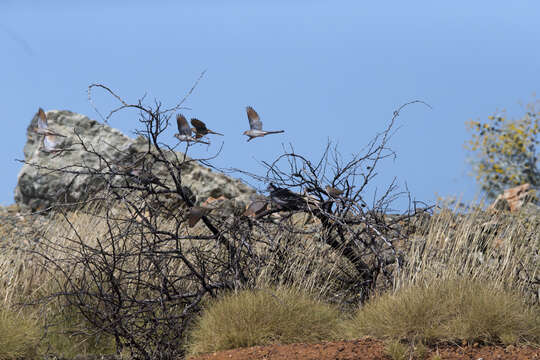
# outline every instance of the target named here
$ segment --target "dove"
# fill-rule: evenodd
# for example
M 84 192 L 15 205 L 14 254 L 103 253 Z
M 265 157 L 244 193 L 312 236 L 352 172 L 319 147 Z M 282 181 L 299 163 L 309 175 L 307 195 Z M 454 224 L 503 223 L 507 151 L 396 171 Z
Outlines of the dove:
M 285 209 L 290 210 L 296 210 L 300 209 L 304 206 L 305 202 L 302 196 L 289 190 L 290 189 L 276 187 L 274 184 L 270 183 L 268 189 L 270 192 L 270 197 L 272 201 L 280 206 Z
M 205 207 L 199 206 L 194 206 L 189 209 L 187 220 L 188 218 L 188 226 L 191 228 L 195 226 L 202 217 L 208 215 L 214 208 Z
M 345 192 L 342 190 L 340 190 L 333 187 L 329 185 L 328 184 L 325 188 L 326 192 L 330 197 L 334 198 L 338 198 Z
M 191 122 L 191 124 L 195 127 L 191 129 L 195 132 L 195 138 L 198 139 L 208 134 L 213 134 L 223 136 L 223 134 L 212 131 L 207 128 L 205 123 L 198 119 L 192 117 Z
M 158 177 L 156 176 L 151 172 L 147 170 L 142 167 L 136 167 L 131 169 L 127 173 L 129 174 L 128 175 L 132 176 L 134 181 L 139 184 L 143 185 L 152 184 L 157 184 L 161 185 L 162 183 L 160 182 Z
M 42 147 L 41 149 L 43 152 L 50 153 L 62 151 L 62 149 L 58 147 L 59 143 L 56 140 L 56 136 L 52 134 L 46 134 L 43 139 Z
M 59 133 L 54 132 L 48 128 L 48 124 L 46 115 L 42 108 L 39 108 L 37 113 L 38 117 L 38 127 L 37 127 L 32 130 L 37 133 L 43 135 L 51 135 L 65 137 L 65 135 L 57 134 Z
M 258 215 L 267 209 L 267 207 L 268 201 L 264 198 L 252 195 L 250 198 L 252 201 L 248 207 L 246 209 L 243 215 L 246 216 L 250 217 L 254 217 Z
M 208 145 L 210 143 L 199 140 L 192 137 L 192 130 L 189 125 L 186 119 L 182 114 L 178 114 L 176 118 L 177 120 L 178 134 L 173 135 L 178 139 L 178 140 L 188 142 L 196 142 L 206 144 Z
M 257 137 L 262 137 L 269 134 L 283 133 L 285 130 L 269 131 L 265 131 L 261 129 L 263 125 L 256 111 L 249 105 L 246 110 L 249 122 L 250 130 L 245 131 L 242 135 L 246 135 L 249 137 L 248 142 L 253 139 Z

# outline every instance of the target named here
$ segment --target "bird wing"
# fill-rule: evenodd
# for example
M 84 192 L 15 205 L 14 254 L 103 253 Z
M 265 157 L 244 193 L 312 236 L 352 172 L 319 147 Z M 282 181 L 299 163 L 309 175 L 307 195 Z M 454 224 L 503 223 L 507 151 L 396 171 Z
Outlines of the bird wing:
M 249 121 L 250 129 L 253 130 L 261 130 L 262 132 L 262 125 L 263 125 L 256 111 L 250 106 L 246 107 L 247 114 Z
M 41 129 L 47 129 L 48 127 L 46 115 L 42 108 L 39 108 L 38 113 L 38 127 Z
M 44 136 L 43 141 L 43 145 L 46 151 L 52 151 L 57 150 L 56 147 L 58 144 L 56 141 L 56 137 L 53 135 L 48 134 Z
M 191 120 L 191 124 L 195 127 L 197 132 L 200 133 L 202 133 L 209 130 L 207 128 L 205 124 L 205 123 L 195 118 L 192 118 Z
M 177 120 L 177 125 L 179 134 L 182 135 L 191 136 L 192 131 L 186 119 L 182 114 L 178 114 L 176 118 Z

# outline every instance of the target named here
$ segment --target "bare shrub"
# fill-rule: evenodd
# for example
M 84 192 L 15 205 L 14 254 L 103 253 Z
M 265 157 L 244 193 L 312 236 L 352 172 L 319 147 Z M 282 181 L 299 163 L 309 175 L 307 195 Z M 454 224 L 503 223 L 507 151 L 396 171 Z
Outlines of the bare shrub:
M 120 110 L 138 110 L 140 129 L 135 132 L 147 141 L 146 151 L 141 153 L 110 147 L 106 154 L 97 151 L 79 136 L 72 146 L 81 148 L 86 156 L 99 160 L 100 166 L 92 167 L 83 162 L 58 169 L 41 166 L 44 170 L 74 175 L 90 175 L 99 180 L 102 190 L 81 204 L 59 204 L 53 208 L 59 226 L 53 234 L 38 228 L 36 236 L 40 240 L 33 252 L 42 258 L 42 266 L 49 272 L 57 290 L 45 299 L 61 299 L 67 307 L 74 308 L 96 329 L 115 338 L 118 353 L 126 351 L 141 359 L 174 358 L 183 354 L 186 332 L 205 299 L 227 291 L 268 286 L 297 284 L 328 297 L 335 295 L 352 303 L 364 302 L 377 289 L 392 288 L 394 273 L 403 266 L 403 256 L 395 245 L 395 241 L 404 241 L 408 234 L 408 224 L 415 215 L 415 208 L 400 216 L 388 217 L 386 212 L 399 194 L 394 183 L 370 204 L 361 197 L 376 174 L 375 169 L 380 161 L 393 155 L 387 144 L 401 107 L 395 112 L 389 126 L 368 145 L 364 154 L 344 160 L 335 146 L 328 145 L 321 159 L 314 162 L 290 149 L 267 166 L 267 176 L 248 175 L 270 184 L 269 197 L 263 197 L 264 208 L 253 216 L 226 202 L 204 205 L 182 180 L 185 169 L 197 162 L 209 166 L 218 153 L 206 158 L 193 159 L 186 155 L 197 142 L 186 141 L 184 155 L 160 140 L 185 99 L 174 107 L 165 110 L 160 102 L 145 106 L 142 99 L 130 105 L 105 86 L 97 84 L 90 87 L 103 89 L 120 101 L 120 106 L 109 113 L 105 121 Z M 74 218 L 73 209 L 86 216 Z

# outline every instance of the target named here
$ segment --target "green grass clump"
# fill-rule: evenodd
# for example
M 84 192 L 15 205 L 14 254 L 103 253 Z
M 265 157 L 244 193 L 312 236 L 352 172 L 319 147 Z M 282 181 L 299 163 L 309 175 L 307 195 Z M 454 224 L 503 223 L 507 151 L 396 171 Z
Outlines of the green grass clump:
M 47 326 L 47 330 L 41 342 L 41 353 L 49 353 L 66 358 L 72 358 L 78 355 L 100 354 L 98 355 L 114 354 L 116 349 L 113 335 L 104 333 L 95 328 L 82 316 L 78 310 L 69 306 L 65 306 L 59 309 L 59 303 L 50 303 L 48 308 L 49 324 L 41 324 Z
M 9 309 L 2 309 L 0 312 L 0 360 L 23 359 L 31 359 L 36 357 L 38 345 L 40 338 L 41 330 L 37 322 L 29 315 L 22 312 L 15 312 Z
M 395 340 L 388 342 L 385 346 L 385 353 L 393 360 L 406 360 L 409 358 L 410 352 L 408 346 L 396 340 Z
M 242 347 L 280 343 L 315 342 L 333 339 L 339 326 L 339 311 L 334 307 L 316 300 L 305 292 L 288 288 L 278 288 L 279 289 L 246 290 L 226 295 L 210 303 L 203 312 L 191 333 L 189 351 L 192 354 L 206 353 Z
M 369 335 L 383 339 L 401 340 L 410 343 L 422 342 L 428 344 L 460 341 L 481 342 L 489 344 L 499 344 L 511 339 L 517 342 L 536 344 L 540 342 L 540 307 L 527 305 L 519 296 L 487 282 L 480 282 L 462 278 L 438 280 L 418 285 L 407 286 L 392 294 L 385 294 L 373 299 L 360 309 L 345 326 L 350 337 Z

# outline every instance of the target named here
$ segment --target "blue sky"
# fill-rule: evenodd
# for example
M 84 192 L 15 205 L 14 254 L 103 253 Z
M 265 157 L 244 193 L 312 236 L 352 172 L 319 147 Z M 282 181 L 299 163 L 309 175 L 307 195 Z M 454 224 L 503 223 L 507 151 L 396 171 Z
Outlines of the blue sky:
M 524 113 L 520 104 L 530 102 L 540 86 L 540 27 L 538 21 L 540 1 L 371 2 L 363 1 L 132 1 L 128 2 L 22 1 L 2 0 L 0 4 L 0 59 L 2 118 L 1 160 L 4 167 L 0 187 L 0 204 L 11 204 L 20 166 L 14 159 L 22 159 L 27 127 L 37 108 L 71 110 L 100 120 L 88 102 L 86 90 L 89 84 L 99 82 L 111 87 L 131 103 L 146 93 L 148 99 L 158 99 L 171 106 L 183 97 L 203 69 L 208 71 L 186 104 L 193 110 L 184 113 L 205 121 L 211 129 L 226 134 L 223 152 L 216 162 L 217 167 L 234 167 L 261 174 L 265 171 L 258 162 L 275 158 L 281 151 L 282 144 L 294 143 L 297 151 L 317 159 L 328 138 L 336 142 L 344 156 L 359 151 L 373 136 L 384 128 L 399 104 L 418 99 L 429 103 L 433 110 L 417 104 L 406 108 L 398 120 L 400 128 L 390 143 L 398 158 L 381 166 L 375 186 L 382 190 L 395 176 L 401 186 L 407 185 L 413 198 L 433 203 L 437 194 L 445 196 L 459 195 L 472 200 L 479 188 L 470 175 L 463 144 L 468 138 L 465 121 L 486 117 L 497 110 L 506 109 L 511 117 Z M 254 106 L 268 129 L 285 129 L 285 134 L 270 136 L 247 143 L 241 133 L 247 129 L 246 105 Z M 129 135 L 137 125 L 135 113 L 125 112 L 111 119 L 110 124 Z M 102 93 L 96 93 L 95 101 L 101 112 L 106 113 L 114 103 Z M 193 155 L 204 155 L 216 150 L 221 143 L 215 140 L 210 148 L 198 147 Z M 173 128 L 167 138 L 174 145 Z

